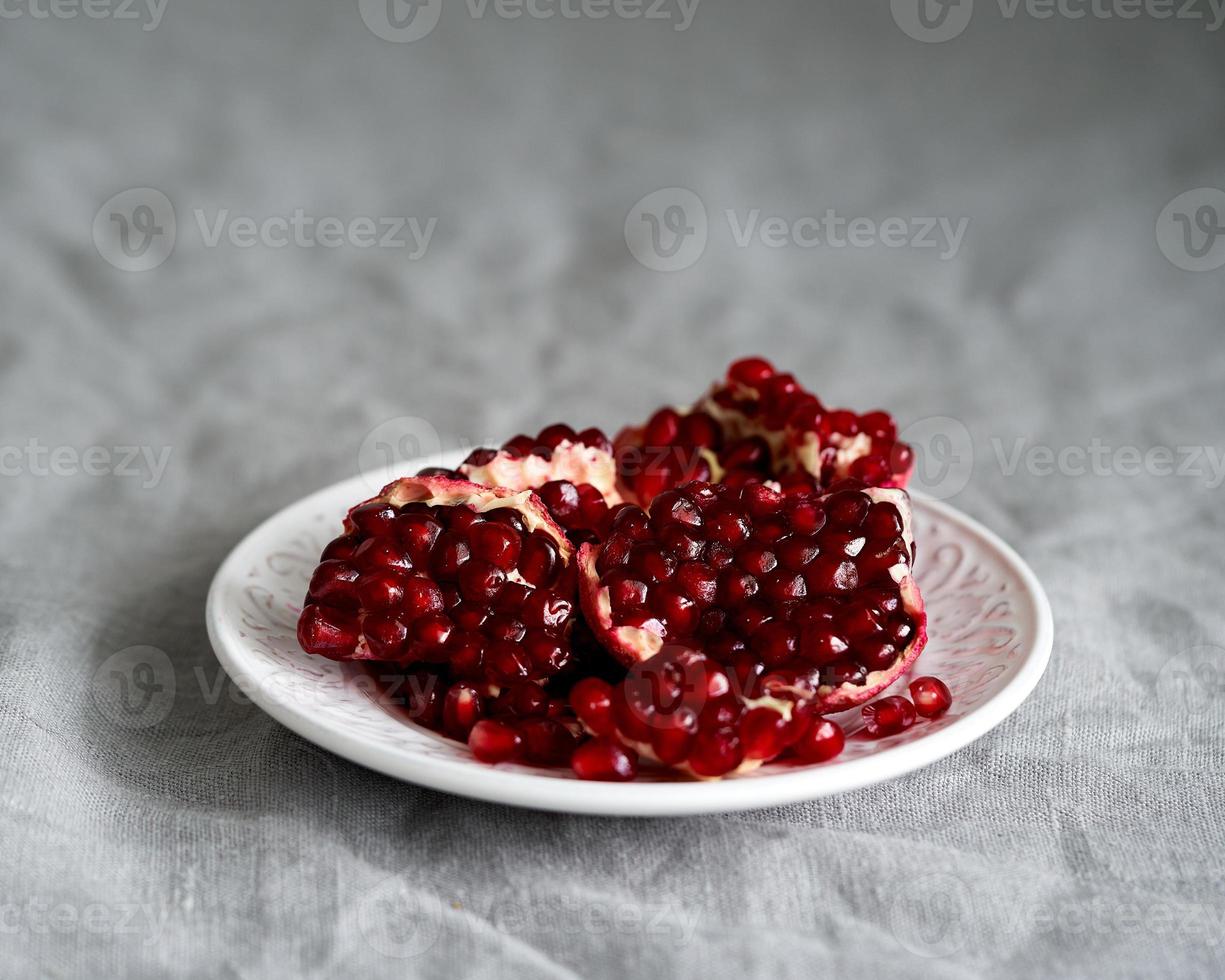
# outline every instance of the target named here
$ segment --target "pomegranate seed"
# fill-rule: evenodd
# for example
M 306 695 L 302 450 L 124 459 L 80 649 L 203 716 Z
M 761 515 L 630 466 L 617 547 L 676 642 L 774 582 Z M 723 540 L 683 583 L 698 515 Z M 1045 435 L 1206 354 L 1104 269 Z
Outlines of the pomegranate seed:
M 910 727 L 914 723 L 916 716 L 915 706 L 903 696 L 889 696 L 863 706 L 861 712 L 867 733 L 873 737 L 878 738 L 896 734 Z
M 506 724 L 495 720 L 483 719 L 475 723 L 468 735 L 468 745 L 475 757 L 480 761 L 492 764 L 509 761 L 518 756 L 523 746 L 523 740 L 518 731 Z
M 794 745 L 793 752 L 802 761 L 812 763 L 828 761 L 841 753 L 845 744 L 845 736 L 843 730 L 833 721 L 817 717 Z
M 358 607 L 357 586 L 359 575 L 358 570 L 346 562 L 338 560 L 324 560 L 316 569 L 311 579 L 308 589 L 308 598 L 320 603 L 341 608 L 354 609 Z
M 603 680 L 593 677 L 588 677 L 577 682 L 571 691 L 569 701 L 575 713 L 587 728 L 596 736 L 611 735 L 615 729 L 612 711 L 611 687 Z
M 644 430 L 643 438 L 644 446 L 650 449 L 664 448 L 674 444 L 679 430 L 680 416 L 674 409 L 664 408 L 656 412 L 647 423 Z
M 521 543 L 519 534 L 512 528 L 501 522 L 487 521 L 472 528 L 469 541 L 472 555 L 493 565 L 505 572 L 509 572 L 516 567 L 520 555 Z
M 362 623 L 362 632 L 373 657 L 382 660 L 399 660 L 403 653 L 409 636 L 408 627 L 396 616 L 388 614 L 373 614 L 365 617 Z
M 556 423 L 541 430 L 536 440 L 537 445 L 553 449 L 565 442 L 577 442 L 577 435 L 571 427 L 562 423 Z
M 749 387 L 756 387 L 775 374 L 775 370 L 768 360 L 758 357 L 746 357 L 732 363 L 728 370 L 728 376 L 731 381 Z
M 637 753 L 623 746 L 610 737 L 600 737 L 582 744 L 575 750 L 571 758 L 571 766 L 574 772 L 580 779 L 610 781 L 629 781 L 636 777 L 638 769 Z
M 341 610 L 312 604 L 304 610 L 298 623 L 297 634 L 299 643 L 306 652 L 340 660 L 343 655 L 351 655 L 358 641 L 359 629 L 356 618 Z
M 483 699 L 475 686 L 463 682 L 452 686 L 447 692 L 443 700 L 442 723 L 446 733 L 457 740 L 466 741 L 469 733 L 484 713 Z
M 548 766 L 565 765 L 569 760 L 579 740 L 566 726 L 551 718 L 529 718 L 518 723 L 518 729 L 523 741 L 523 753 L 527 761 L 537 765 Z
M 538 587 L 548 587 L 555 581 L 559 570 L 560 556 L 556 545 L 544 532 L 536 531 L 523 541 L 518 569 L 520 575 L 529 584 Z
M 397 516 L 396 510 L 390 504 L 379 502 L 369 502 L 358 506 L 350 512 L 349 518 L 358 531 L 369 537 L 376 537 L 390 534 L 394 529 Z
M 678 423 L 676 442 L 685 446 L 709 448 L 717 448 L 722 441 L 722 429 L 712 416 L 705 412 L 698 411 L 682 417 Z
M 740 765 L 743 758 L 743 751 L 740 740 L 731 730 L 700 730 L 695 737 L 688 758 L 688 764 L 696 775 L 708 777 L 717 777 L 725 775 Z
M 933 676 L 923 676 L 912 681 L 909 687 L 915 710 L 921 716 L 932 718 L 940 716 L 948 710 L 952 702 L 951 692 L 945 683 Z
M 764 761 L 772 759 L 781 753 L 786 746 L 786 741 L 788 726 L 787 720 L 778 711 L 768 707 L 760 707 L 752 709 L 745 714 L 740 723 L 740 736 L 745 758 Z

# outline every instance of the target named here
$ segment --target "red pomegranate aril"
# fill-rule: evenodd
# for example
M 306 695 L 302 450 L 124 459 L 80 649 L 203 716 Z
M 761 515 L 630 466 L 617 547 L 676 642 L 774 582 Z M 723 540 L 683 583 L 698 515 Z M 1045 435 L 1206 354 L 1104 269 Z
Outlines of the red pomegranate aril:
M 450 688 L 443 699 L 442 722 L 445 732 L 453 738 L 462 741 L 466 741 L 471 730 L 484 714 L 484 704 L 479 690 L 471 684 L 457 683 Z
M 782 752 L 787 745 L 788 722 L 781 713 L 770 707 L 759 707 L 749 710 L 740 721 L 740 739 L 744 749 L 744 758 L 766 761 L 774 758 Z
M 687 532 L 678 526 L 671 526 L 664 529 L 660 534 L 660 542 L 662 546 L 672 553 L 673 557 L 678 561 L 692 561 L 700 558 L 704 551 L 706 542 L 693 534 Z
M 728 370 L 728 377 L 737 383 L 752 388 L 757 388 L 776 373 L 772 364 L 763 358 L 757 357 L 746 357 L 732 363 Z
M 679 418 L 675 441 L 684 446 L 699 447 L 717 449 L 722 441 L 723 435 L 722 428 L 716 420 L 706 412 L 696 411 Z
M 470 559 L 470 549 L 465 539 L 454 531 L 449 531 L 440 536 L 432 552 L 430 568 L 433 575 L 442 581 L 454 581 L 457 577 L 461 566 Z
M 745 488 L 742 498 L 750 516 L 759 521 L 773 516 L 780 513 L 783 507 L 784 499 L 780 493 L 762 484 L 755 484 Z
M 669 624 L 669 628 L 678 636 L 690 635 L 696 627 L 700 616 L 700 611 L 693 600 L 675 585 L 665 585 L 656 590 L 653 604 L 655 612 Z
M 867 733 L 874 738 L 885 737 L 899 733 L 913 725 L 916 717 L 916 710 L 914 705 L 903 696 L 889 696 L 863 706 L 861 712 Z
M 506 573 L 499 567 L 482 559 L 472 559 L 462 565 L 459 570 L 459 588 L 464 599 L 475 604 L 490 604 L 495 599 L 506 579 Z
M 779 562 L 785 569 L 795 572 L 801 571 L 820 554 L 820 546 L 815 538 L 811 537 L 795 535 L 788 538 L 777 545 L 776 552 Z
M 358 538 L 351 536 L 345 535 L 336 538 L 327 545 L 321 555 L 320 559 L 321 563 L 330 560 L 346 561 L 352 558 L 360 542 Z
M 844 659 L 822 668 L 820 678 L 822 684 L 837 687 L 845 684 L 860 685 L 866 680 L 867 672 L 863 666 L 856 662 Z
M 630 554 L 629 565 L 639 578 L 651 585 L 658 585 L 670 579 L 676 570 L 676 562 L 671 556 L 665 555 L 659 546 L 644 543 L 635 545 Z
M 517 642 L 523 639 L 526 632 L 526 625 L 512 614 L 506 613 L 497 613 L 492 615 L 485 621 L 484 630 L 489 639 Z
M 838 724 L 828 719 L 816 718 L 793 746 L 792 751 L 800 760 L 810 763 L 818 763 L 828 761 L 841 753 L 845 744 L 845 734 Z
M 728 545 L 734 548 L 738 546 L 748 539 L 750 526 L 743 516 L 727 511 L 717 511 L 712 515 L 705 528 L 708 539 L 712 542 L 716 542 Z
M 748 545 L 737 554 L 736 559 L 737 564 L 748 573 L 756 576 L 760 576 L 772 571 L 778 565 L 778 559 L 774 552 L 768 548 L 761 545 Z
M 577 682 L 571 690 L 569 701 L 575 713 L 587 729 L 597 736 L 611 735 L 615 728 L 612 705 L 612 687 L 606 682 L 596 677 L 587 677 Z
M 400 660 L 404 654 L 410 630 L 399 617 L 388 613 L 379 613 L 365 616 L 361 628 L 372 656 L 381 660 Z
M 523 640 L 523 645 L 533 669 L 532 673 L 540 678 L 561 672 L 573 661 L 569 645 L 560 641 L 556 636 L 538 631 L 530 631 Z
M 609 737 L 594 738 L 576 748 L 571 758 L 572 771 L 581 779 L 607 781 L 628 781 L 634 779 L 638 772 L 638 754 Z
M 557 547 L 548 537 L 539 532 L 534 532 L 523 542 L 518 569 L 519 573 L 526 582 L 535 587 L 546 587 L 552 585 L 556 579 L 559 569 L 560 559 Z
M 308 590 L 308 598 L 326 605 L 349 609 L 356 609 L 359 603 L 357 586 L 359 579 L 359 571 L 347 562 L 333 559 L 321 562 L 312 576 Z
M 952 702 L 951 692 L 944 682 L 933 676 L 923 676 L 911 681 L 909 688 L 915 711 L 921 716 L 931 718 L 940 716 L 948 710 Z
M 815 535 L 823 528 L 826 522 L 826 514 L 823 506 L 818 502 L 805 496 L 789 498 L 786 505 L 786 513 L 791 526 L 795 533 L 805 535 Z
M 352 561 L 360 570 L 367 571 L 386 569 L 408 571 L 412 569 L 414 563 L 408 553 L 387 538 L 367 538 L 355 551 Z
M 890 415 L 884 411 L 876 410 L 860 416 L 858 420 L 860 431 L 865 432 L 874 439 L 880 439 L 892 443 L 896 438 L 897 432 L 896 425 Z
M 356 617 L 342 610 L 318 605 L 311 605 L 306 608 L 299 620 L 297 636 L 300 645 L 306 652 L 340 660 L 343 655 L 351 654 L 358 641 L 360 631 Z
M 536 491 L 556 520 L 564 526 L 569 527 L 580 511 L 580 499 L 577 487 L 571 482 L 564 480 L 554 480 L 545 483 Z
M 870 671 L 884 670 L 891 666 L 897 659 L 898 651 L 894 646 L 882 637 L 871 637 L 854 643 L 854 656 L 860 663 Z
M 355 507 L 349 514 L 350 519 L 359 532 L 368 537 L 376 537 L 390 534 L 394 529 L 397 516 L 396 510 L 387 503 L 379 502 L 368 502 Z
M 440 614 L 429 614 L 418 619 L 412 624 L 411 631 L 414 642 L 426 647 L 439 647 L 446 643 L 454 627 L 454 623 L 447 616 Z
M 498 682 L 506 683 L 531 677 L 533 667 L 530 655 L 522 644 L 512 641 L 499 640 L 491 643 L 486 652 L 485 665 L 492 678 Z
M 405 596 L 405 582 L 398 574 L 384 572 L 367 574 L 360 579 L 357 592 L 362 608 L 367 611 L 385 609 L 401 604 Z
M 751 637 L 750 649 L 757 654 L 767 667 L 781 666 L 794 658 L 797 648 L 797 638 L 795 628 L 783 621 L 775 620 L 763 624 Z
M 516 567 L 519 558 L 521 547 L 520 535 L 511 527 L 501 522 L 487 521 L 472 528 L 469 543 L 473 557 L 486 561 L 505 572 L 509 572 Z
M 495 720 L 483 719 L 475 723 L 468 736 L 468 745 L 475 757 L 482 762 L 493 764 L 510 761 L 519 755 L 523 746 L 522 736 L 511 726 Z
M 577 436 L 574 429 L 563 423 L 556 423 L 543 428 L 538 435 L 537 440 L 538 445 L 553 449 L 565 442 L 577 442 Z
M 831 495 L 825 502 L 826 513 L 830 522 L 837 526 L 848 529 L 858 528 L 864 521 L 870 508 L 870 503 L 867 497 L 858 491 L 846 490 Z
M 528 718 L 518 723 L 517 728 L 523 740 L 523 754 L 526 760 L 536 765 L 547 766 L 558 766 L 567 764 L 578 741 L 577 737 L 563 724 L 551 718 Z
M 713 569 L 703 563 L 691 561 L 680 566 L 676 572 L 675 584 L 686 595 L 697 603 L 704 606 L 713 602 L 716 598 L 718 575 Z
M 414 620 L 426 615 L 442 612 L 444 605 L 444 596 L 439 586 L 424 576 L 412 576 L 403 582 L 403 597 L 401 601 L 401 608 L 406 618 Z
M 851 646 L 846 638 L 818 624 L 809 624 L 801 628 L 799 651 L 804 659 L 819 666 L 823 666 L 834 663 L 845 655 Z
M 737 768 L 744 756 L 740 739 L 731 730 L 721 729 L 709 730 L 704 728 L 694 737 L 687 761 L 689 766 L 696 775 L 707 777 L 720 777 Z
M 397 519 L 396 525 L 397 537 L 410 556 L 413 564 L 424 566 L 427 562 L 435 543 L 443 530 L 441 524 L 428 516 L 414 513 L 402 513 Z
M 572 616 L 574 609 L 573 603 L 556 592 L 545 589 L 536 589 L 523 600 L 520 613 L 527 628 L 554 631 L 562 627 Z

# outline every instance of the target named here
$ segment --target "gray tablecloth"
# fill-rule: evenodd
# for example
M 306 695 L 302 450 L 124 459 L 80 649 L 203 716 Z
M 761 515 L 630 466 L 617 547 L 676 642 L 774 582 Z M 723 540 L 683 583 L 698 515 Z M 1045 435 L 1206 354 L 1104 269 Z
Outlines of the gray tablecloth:
M 345 2 L 199 2 L 79 8 L 19 0 L 0 22 L 0 271 L 4 296 L 0 354 L 0 973 L 11 976 L 1129 976 L 1220 977 L 1225 971 L 1222 476 L 1224 258 L 1222 40 L 1206 2 L 1199 21 L 1108 3 L 1080 18 L 1022 3 L 930 10 L 922 22 L 902 4 L 720 3 L 635 7 L 540 3 L 524 14 L 475 0 L 438 9 Z M 1014 543 L 1048 587 L 1057 623 L 1053 661 L 1031 700 L 987 738 L 920 773 L 838 798 L 754 813 L 673 821 L 586 819 L 508 809 L 413 788 L 333 758 L 280 727 L 223 683 L 202 624 L 206 587 L 221 558 L 256 523 L 306 492 L 357 472 L 385 433 L 469 443 L 562 419 L 611 428 L 699 390 L 733 355 L 758 350 L 791 367 L 833 403 L 886 404 L 925 441 L 935 489 Z M 174 695 L 147 725 L 127 725 L 109 695 L 149 693 L 129 647 L 155 647 L 173 663 Z

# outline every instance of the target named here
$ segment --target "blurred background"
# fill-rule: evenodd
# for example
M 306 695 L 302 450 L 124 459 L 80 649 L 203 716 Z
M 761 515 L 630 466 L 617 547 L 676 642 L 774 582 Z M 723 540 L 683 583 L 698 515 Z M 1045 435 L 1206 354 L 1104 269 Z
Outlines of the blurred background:
M 1225 13 L 1218 2 L 984 0 L 742 4 L 723 0 L 345 0 L 6 0 L 0 8 L 0 405 L 0 923 L 9 975 L 278 975 L 725 976 L 1221 976 L 1225 921 L 1219 829 L 1225 816 L 1225 619 L 1220 602 L 1225 396 Z M 614 430 L 665 403 L 687 402 L 742 353 L 766 354 L 833 404 L 888 408 L 920 451 L 919 485 L 987 523 L 1029 559 L 1050 593 L 1057 624 L 1053 664 L 1031 701 L 990 736 L 925 771 L 848 796 L 753 814 L 662 822 L 571 818 L 504 809 L 398 784 L 315 750 L 238 697 L 209 697 L 221 680 L 203 628 L 204 593 L 216 565 L 249 528 L 307 492 L 359 472 L 379 437 L 403 447 L 478 445 L 560 420 Z M 90 688 L 100 663 L 134 644 L 165 651 L 181 683 L 172 711 L 155 726 L 130 732 L 98 713 Z

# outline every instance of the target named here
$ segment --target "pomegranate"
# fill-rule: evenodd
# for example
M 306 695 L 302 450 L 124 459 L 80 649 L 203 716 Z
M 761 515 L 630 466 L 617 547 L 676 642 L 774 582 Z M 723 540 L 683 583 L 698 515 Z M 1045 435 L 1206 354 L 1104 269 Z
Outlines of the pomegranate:
M 631 747 L 638 755 L 705 780 L 750 771 L 781 754 L 798 734 L 794 702 L 765 696 L 750 698 L 740 687 L 736 676 L 703 654 L 681 646 L 669 646 L 631 670 L 626 678 L 615 685 L 589 678 L 575 686 L 570 701 L 585 729 L 603 739 L 612 735 L 622 744 Z
M 590 428 L 577 432 L 563 422 L 545 427 L 536 437 L 516 435 L 497 450 L 482 448 L 472 451 L 458 470 L 458 477 L 486 486 L 520 490 L 535 489 L 555 521 L 577 540 L 600 540 L 607 531 L 610 509 L 621 502 L 612 444 L 600 429 Z
M 750 357 L 732 363 L 726 375 L 693 408 L 661 408 L 644 425 L 623 430 L 615 440 L 618 468 L 626 495 L 645 506 L 660 492 L 694 480 L 728 483 L 737 486 L 772 479 L 785 491 L 794 488 L 805 491 L 828 486 L 840 479 L 853 478 L 870 486 L 905 487 L 914 466 L 913 449 L 897 440 L 896 425 L 888 414 L 878 409 L 861 415 L 846 409 L 827 409 L 815 395 L 801 387 L 792 374 L 779 372 L 764 358 Z
M 570 637 L 576 609 L 571 545 L 533 492 L 484 487 L 441 477 L 407 477 L 387 486 L 380 495 L 351 509 L 343 534 L 327 546 L 311 580 L 298 627 L 298 639 L 304 651 L 337 660 L 374 660 L 400 663 L 421 662 L 448 666 L 451 680 L 504 687 L 519 681 L 543 682 L 572 664 Z M 453 726 L 466 735 L 475 718 Z M 470 701 L 483 695 L 474 689 L 463 694 Z
M 951 692 L 944 682 L 933 676 L 922 676 L 910 682 L 909 688 L 916 712 L 923 717 L 938 717 L 947 711 L 952 702 Z
M 752 357 L 733 362 L 724 381 L 716 384 L 697 407 L 718 420 L 728 436 L 763 438 L 772 448 L 778 473 L 799 469 L 813 475 L 823 487 L 839 479 L 852 478 L 872 486 L 905 488 L 914 466 L 913 449 L 898 440 L 895 422 L 885 411 L 875 410 L 861 415 L 847 409 L 829 409 L 814 394 L 801 387 L 792 374 L 779 372 L 763 358 Z
M 579 549 L 580 597 L 587 620 L 606 647 L 627 666 L 649 659 L 667 644 L 689 645 L 742 672 L 757 663 L 765 673 L 758 680 L 762 693 L 815 702 L 819 713 L 835 712 L 869 700 L 909 667 L 926 642 L 924 605 L 911 571 L 914 550 L 909 501 L 904 491 L 845 483 L 833 493 L 784 495 L 761 483 L 739 488 L 695 482 L 657 495 L 647 511 L 630 505 L 618 511 L 606 542 Z

